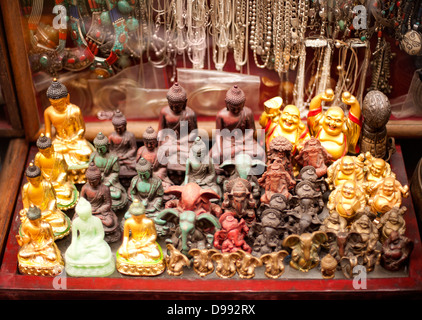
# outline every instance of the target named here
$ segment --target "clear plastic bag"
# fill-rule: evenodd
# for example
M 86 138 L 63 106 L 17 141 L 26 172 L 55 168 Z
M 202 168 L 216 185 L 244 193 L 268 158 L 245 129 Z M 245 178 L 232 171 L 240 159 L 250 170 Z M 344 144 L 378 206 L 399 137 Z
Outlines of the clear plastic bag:
M 392 110 L 392 115 L 397 118 L 416 117 L 422 116 L 422 69 L 417 69 L 414 74 L 407 94 L 396 98 L 390 101 Z
M 237 85 L 244 91 L 246 98 L 245 106 L 249 107 L 256 114 L 260 114 L 259 104 L 260 77 L 228 72 L 211 70 L 195 69 L 179 68 L 177 71 L 177 82 L 186 90 L 188 97 L 188 104 L 198 115 L 207 116 L 215 116 L 218 111 L 225 107 L 225 97 L 226 93 L 233 85 Z

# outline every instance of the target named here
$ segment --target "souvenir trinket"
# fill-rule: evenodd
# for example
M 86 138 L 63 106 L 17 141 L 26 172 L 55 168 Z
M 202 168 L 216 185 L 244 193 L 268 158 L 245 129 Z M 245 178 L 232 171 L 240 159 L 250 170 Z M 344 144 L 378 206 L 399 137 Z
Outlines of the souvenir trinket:
M 85 132 L 85 125 L 80 108 L 70 102 L 70 97 L 67 88 L 60 82 L 53 78 L 53 81 L 47 90 L 46 94 L 51 104 L 44 112 L 45 131 L 45 135 L 52 139 L 55 152 L 62 154 L 68 166 L 69 179 L 75 183 L 84 183 L 85 179 L 84 174 L 89 164 L 90 155 L 94 151 L 94 147 L 84 138 Z M 54 127 L 56 132 L 54 138 L 52 135 L 52 127 Z
M 332 89 L 328 89 L 324 92 L 319 94 L 312 99 L 307 117 L 308 126 L 312 136 L 316 137 L 331 156 L 334 162 L 348 153 L 354 154 L 359 153 L 358 145 L 361 129 L 361 112 L 360 105 L 357 99 L 348 92 L 342 93 L 342 102 L 351 106 L 347 118 L 345 115 L 343 109 L 337 106 L 331 106 L 323 113 L 321 105 L 323 101 L 329 102 L 334 100 L 334 93 Z
M 395 152 L 392 142 L 393 138 L 389 138 L 387 134 L 387 130 L 386 126 L 391 116 L 391 107 L 389 99 L 383 92 L 376 90 L 372 90 L 367 93 L 364 99 L 362 107 L 363 123 L 360 141 L 360 148 L 363 153 L 369 153 L 373 155 L 373 157 L 388 160 L 393 152 Z
M 240 253 L 236 252 L 228 252 L 224 253 L 218 253 L 211 255 L 211 259 L 216 262 L 215 273 L 221 278 L 225 278 L 225 279 L 233 277 L 236 273 L 237 269 L 236 262 L 241 258 Z
M 364 176 L 364 155 L 360 154 L 359 156 L 345 156 L 339 159 L 329 166 L 327 171 L 327 175 L 326 182 L 330 190 L 337 188 L 341 184 L 346 181 L 354 181 L 359 184 L 363 182 Z
M 260 258 L 262 262 L 265 266 L 265 271 L 264 273 L 268 278 L 275 279 L 279 278 L 284 272 L 285 268 L 283 262 L 285 257 L 289 254 L 286 250 L 281 250 L 276 252 L 264 254 Z
M 153 176 L 152 164 L 144 158 L 140 158 L 136 164 L 137 175 L 132 178 L 128 191 L 128 196 L 131 201 L 138 200 L 145 206 L 147 217 L 154 218 L 164 207 L 163 199 L 164 191 L 161 180 L 157 177 Z
M 62 257 L 60 251 L 54 241 L 54 236 L 52 228 L 50 224 L 42 218 L 41 210 L 37 206 L 31 205 L 25 213 L 26 214 L 26 218 L 23 223 L 19 235 L 15 236 L 20 247 L 18 254 L 18 268 L 21 273 L 30 275 L 53 276 L 59 275 L 64 269 L 64 262 Z
M 35 155 L 34 164 L 40 168 L 43 178 L 52 184 L 56 195 L 57 203 L 57 207 L 61 210 L 68 210 L 73 208 L 76 204 L 79 194 L 77 189 L 73 182 L 68 179 L 68 167 L 63 157 L 63 155 L 54 151 L 51 139 L 41 134 L 36 143 L 39 152 Z
M 221 229 L 215 232 L 214 237 L 214 242 L 213 244 L 215 248 L 221 250 L 221 252 L 235 252 L 241 250 L 248 252 L 252 251 L 251 247 L 246 243 L 245 238 L 248 233 L 249 229 L 245 222 L 242 218 L 238 219 L 229 212 L 223 214 L 219 219 Z
M 193 143 L 190 148 L 190 153 L 188 158 L 186 161 L 186 167 L 184 184 L 190 183 L 192 182 L 198 184 L 202 188 L 214 190 L 221 198 L 222 194 L 220 187 L 217 184 L 216 180 L 217 176 L 212 158 L 208 156 L 208 149 L 203 140 L 198 136 Z
M 327 241 L 327 235 L 321 231 L 317 231 L 312 233 L 304 233 L 300 235 L 294 234 L 289 236 L 283 240 L 283 246 L 292 250 L 291 255 L 290 266 L 295 269 L 299 270 L 303 272 L 307 272 L 311 269 L 317 266 L 320 262 L 319 253 L 319 249 L 322 244 Z
M 86 199 L 91 204 L 92 210 L 92 214 L 100 219 L 102 222 L 105 234 L 105 241 L 108 243 L 112 243 L 121 239 L 121 231 L 116 214 L 112 209 L 112 201 L 109 187 L 103 183 L 101 172 L 92 161 L 86 172 L 87 183 L 81 188 L 80 196 Z M 77 216 L 77 213 L 75 213 L 74 220 Z
M 315 168 L 318 179 L 323 176 L 327 173 L 328 166 L 332 163 L 331 156 L 321 144 L 319 140 L 312 136 L 309 140 L 305 141 L 302 148 L 294 158 L 297 164 L 301 167 L 311 166 Z
M 104 229 L 101 220 L 97 217 L 92 215 L 92 211 L 91 204 L 84 198 L 80 198 L 75 208 L 78 218 L 74 219 L 72 225 L 72 241 L 65 253 L 65 259 L 66 263 L 65 268 L 67 274 L 76 277 L 107 277 L 115 271 L 115 261 L 110 247 L 104 239 Z
M 322 258 L 320 263 L 321 265 L 321 273 L 323 278 L 326 279 L 331 279 L 335 277 L 335 273 L 338 264 L 336 259 L 334 259 L 329 253 Z
M 51 183 L 43 178 L 40 168 L 31 162 L 25 172 L 26 177 L 28 181 L 22 188 L 22 196 L 23 208 L 19 213 L 22 224 L 27 220 L 27 212 L 32 205 L 37 207 L 41 212 L 42 219 L 50 224 L 53 231 L 54 237 L 55 240 L 62 239 L 70 233 L 71 227 L 71 222 L 67 215 L 58 209 L 56 195 L 53 187 Z
M 397 232 L 401 235 L 404 235 L 406 230 L 406 224 L 405 220 L 403 216 L 407 209 L 406 207 L 402 206 L 401 208 L 397 207 L 394 207 L 389 211 L 384 214 L 377 225 L 379 232 L 379 240 L 382 244 L 388 238 L 392 232 Z
M 119 178 L 120 170 L 119 159 L 117 155 L 110 152 L 110 144 L 108 138 L 100 132 L 93 141 L 96 151 L 91 154 L 90 159 L 91 162 L 95 163 L 96 167 L 101 171 L 103 183 L 110 188 L 110 192 L 112 201 L 112 207 L 115 212 L 125 207 L 128 201 L 128 196 L 126 190 L 120 182 Z
M 217 113 L 216 120 L 216 141 L 210 152 L 215 164 L 220 164 L 229 159 L 234 159 L 237 154 L 244 153 L 255 159 L 262 160 L 265 156 L 265 151 L 257 142 L 255 138 L 256 130 L 253 113 L 251 109 L 245 105 L 246 98 L 242 89 L 236 85 L 227 91 L 225 100 L 226 108 L 222 109 Z
M 267 171 L 269 165 L 276 161 L 280 161 L 285 171 L 287 171 L 294 178 L 294 166 L 292 162 L 292 152 L 293 146 L 289 140 L 283 136 L 278 136 L 273 139 L 270 144 L 267 153 Z
M 135 165 L 135 161 L 136 157 L 137 147 L 135 135 L 131 132 L 127 130 L 127 121 L 125 116 L 120 110 L 116 110 L 112 119 L 112 123 L 114 130 L 109 136 L 109 151 L 117 155 L 119 163 L 119 177 L 122 179 L 130 179 L 136 175 Z
M 255 275 L 255 271 L 256 267 L 258 267 L 262 266 L 262 262 L 261 259 L 256 257 L 249 253 L 242 250 L 239 250 L 236 252 L 240 254 L 240 258 L 236 261 L 237 272 L 240 278 L 245 279 L 250 279 L 254 277 Z
M 123 274 L 139 276 L 156 276 L 164 272 L 166 265 L 160 245 L 157 242 L 157 236 L 153 220 L 146 217 L 145 212 L 145 208 L 142 203 L 135 199 L 129 209 L 131 217 L 125 221 L 124 228 L 123 241 L 116 254 L 116 269 Z
M 300 144 L 311 137 L 306 125 L 301 120 L 300 110 L 294 105 L 286 105 L 281 111 L 281 107 L 283 103 L 283 99 L 280 97 L 275 97 L 264 102 L 264 112 L 260 115 L 259 124 L 265 129 L 266 137 L 266 146 L 270 146 L 271 140 L 278 136 L 284 136 L 293 144 L 292 154 L 295 155 Z
M 401 269 L 406 266 L 409 260 L 411 253 L 413 250 L 414 245 L 413 241 L 396 231 L 392 231 L 387 239 L 383 243 L 381 251 L 381 257 L 380 262 L 381 266 L 387 270 L 392 271 L 397 271 Z
M 189 255 L 193 257 L 193 264 L 192 262 L 193 269 L 199 276 L 204 277 L 210 274 L 214 271 L 215 268 L 211 258 L 213 255 L 219 252 L 215 249 L 202 249 L 202 250 L 194 248 L 189 251 Z
M 166 246 L 167 250 L 167 255 L 165 258 L 167 269 L 167 273 L 170 275 L 174 276 L 178 276 L 182 275 L 184 271 L 183 268 L 190 265 L 190 261 L 188 257 L 183 254 L 178 250 L 171 244 L 167 244 Z

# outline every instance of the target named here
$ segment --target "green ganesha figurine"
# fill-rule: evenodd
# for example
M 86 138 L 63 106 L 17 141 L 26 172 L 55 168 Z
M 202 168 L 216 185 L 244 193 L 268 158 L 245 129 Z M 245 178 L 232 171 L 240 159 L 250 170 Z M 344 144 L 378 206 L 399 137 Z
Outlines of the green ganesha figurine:
M 115 271 L 115 265 L 114 256 L 109 245 L 104 239 L 104 229 L 101 220 L 97 217 L 92 215 L 92 211 L 91 204 L 85 198 L 81 197 L 78 202 L 75 208 L 78 216 L 73 222 L 72 237 L 72 241 L 65 254 L 65 270 L 68 275 L 78 277 L 105 277 L 111 274 Z

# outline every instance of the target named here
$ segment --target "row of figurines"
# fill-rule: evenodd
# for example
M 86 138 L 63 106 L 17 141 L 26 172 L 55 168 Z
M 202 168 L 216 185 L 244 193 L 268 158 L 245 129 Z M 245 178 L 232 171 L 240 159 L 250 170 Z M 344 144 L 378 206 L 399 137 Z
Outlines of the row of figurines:
M 408 189 L 397 181 L 387 162 L 368 154 L 355 157 L 345 156 L 327 167 L 327 178 L 319 177 L 316 168 L 308 165 L 301 169 L 299 176 L 295 180 L 289 156 L 292 152 L 270 152 L 266 170 L 259 179 L 249 174 L 250 180 L 234 175 L 223 183 L 224 199 L 220 206 L 218 193 L 210 188 L 205 188 L 194 182 L 162 188 L 162 180 L 154 176 L 151 163 L 143 158 L 138 161 L 137 176 L 133 177 L 128 193 L 123 187 L 113 191 L 110 187 L 119 181 L 118 160 L 114 154 L 106 152 L 94 152 L 92 157 L 100 161 L 92 161 L 86 173 L 87 183 L 82 187 L 80 196 L 89 202 L 93 214 L 101 219 L 106 242 L 115 242 L 121 240 L 121 228 L 115 213 L 126 206 L 113 206 L 113 200 L 121 199 L 123 194 L 129 195 L 132 201 L 140 202 L 147 217 L 152 219 L 157 236 L 168 237 L 168 241 L 185 255 L 193 248 L 217 248 L 223 253 L 232 253 L 241 250 L 256 257 L 281 250 L 284 239 L 294 235 L 299 237 L 317 231 L 349 232 L 354 224 L 366 226 L 368 233 L 360 237 L 360 246 L 367 247 L 370 241 L 385 242 L 395 231 L 403 238 L 405 229 L 404 208 L 400 208 L 402 195 L 407 197 Z M 67 217 L 56 205 L 58 199 L 53 183 L 49 182 L 45 173 L 51 173 L 51 167 L 39 166 L 31 163 L 26 172 L 28 183 L 23 186 L 24 208 L 21 213 L 22 222 L 26 221 L 29 208 L 34 204 L 41 208 L 43 220 L 51 224 L 55 239 L 59 239 L 69 234 L 71 223 Z M 35 163 L 46 163 L 39 157 L 48 155 L 45 150 L 54 155 L 55 163 L 59 163 L 60 156 L 53 150 L 51 140 L 43 135 L 37 143 L 40 151 L 35 157 Z M 325 182 L 330 190 L 327 205 L 330 215 L 323 220 Z M 250 165 L 250 156 L 236 157 L 235 168 L 245 168 L 245 162 Z M 146 255 L 140 245 L 144 240 L 135 239 L 136 246 L 129 250 L 134 254 Z M 276 137 L 271 146 L 283 144 L 287 145 L 285 137 Z M 295 267 L 306 270 L 308 264 L 302 261 Z M 129 210 L 122 221 L 126 225 L 125 221 L 133 216 Z M 126 265 L 126 273 L 134 273 L 133 269 Z M 254 195 L 252 184 L 259 188 Z M 373 245 L 368 252 L 375 253 Z M 112 180 L 108 174 L 115 172 Z M 128 246 L 127 234 L 124 241 Z M 98 141 L 93 143 L 99 149 Z M 166 199 L 165 195 L 174 196 Z M 319 141 L 311 139 L 310 143 Z M 351 238 L 356 242 L 356 236 Z M 57 183 L 60 188 L 64 185 Z
M 104 231 L 101 219 L 93 215 L 90 203 L 82 197 L 76 207 L 77 218 L 73 221 L 72 241 L 63 256 L 55 242 L 51 224 L 44 220 L 38 207 L 32 206 L 27 210 L 27 218 L 21 226 L 17 240 L 21 248 L 18 254 L 18 266 L 21 273 L 32 275 L 57 276 L 65 270 L 67 275 L 78 277 L 106 277 L 118 270 L 121 274 L 135 276 L 158 276 L 166 270 L 169 275 L 176 276 L 182 275 L 185 267 L 191 267 L 199 276 L 204 277 L 214 272 L 221 278 L 231 278 L 237 273 L 243 279 L 254 278 L 256 268 L 265 266 L 265 274 L 268 278 L 277 279 L 284 273 L 286 259 L 292 268 L 305 272 L 319 266 L 322 277 L 326 279 L 334 278 L 337 270 L 341 270 L 344 276 L 349 279 L 353 277 L 356 266 L 361 266 L 371 273 L 379 263 L 384 268 L 391 271 L 397 271 L 406 266 L 413 248 L 413 241 L 394 230 L 379 246 L 377 227 L 363 214 L 351 227 L 348 231 L 335 231 L 325 224 L 325 232 L 321 230 L 299 235 L 293 234 L 284 239 L 281 248 L 275 246 L 267 253 L 257 256 L 241 249 L 231 252 L 223 252 L 212 248 L 207 238 L 208 245 L 178 250 L 171 241 L 166 243 L 167 255 L 163 254 L 162 249 L 158 242 L 154 222 L 145 216 L 145 207 L 137 200 L 132 203 L 129 209 L 131 217 L 125 221 L 123 242 L 114 256 L 110 247 L 104 239 Z M 195 213 L 190 212 L 194 215 L 185 217 L 188 224 L 190 219 L 194 219 Z M 204 213 L 196 219 L 204 219 Z M 188 250 L 184 255 L 183 250 Z

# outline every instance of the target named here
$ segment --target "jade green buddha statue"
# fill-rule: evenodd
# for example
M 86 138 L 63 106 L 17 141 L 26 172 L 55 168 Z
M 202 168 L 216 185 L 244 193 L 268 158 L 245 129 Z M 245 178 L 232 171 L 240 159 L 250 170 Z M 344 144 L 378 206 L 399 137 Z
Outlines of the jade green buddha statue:
M 111 274 L 115 271 L 115 264 L 114 257 L 108 244 L 104 239 L 105 232 L 101 220 L 97 217 L 92 215 L 92 211 L 91 204 L 85 198 L 81 197 L 76 205 L 75 210 L 78 216 L 73 222 L 72 235 L 72 241 L 65 254 L 65 270 L 68 275 L 78 277 L 105 277 Z

